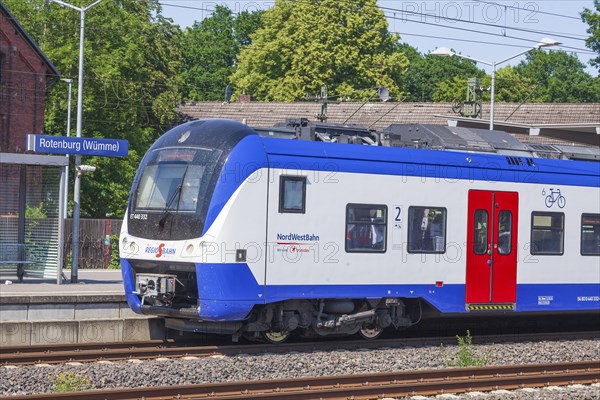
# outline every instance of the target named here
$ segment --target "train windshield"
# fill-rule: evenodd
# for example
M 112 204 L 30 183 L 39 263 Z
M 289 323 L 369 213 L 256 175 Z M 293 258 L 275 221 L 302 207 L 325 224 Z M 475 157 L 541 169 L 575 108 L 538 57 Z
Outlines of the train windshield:
M 203 189 L 207 184 L 220 151 L 216 150 L 189 148 L 158 149 L 152 159 L 146 166 L 140 179 L 134 202 L 134 211 L 139 212 L 163 212 L 172 211 L 188 213 L 197 211 L 202 197 Z
M 138 193 L 135 204 L 135 209 L 138 211 L 144 210 L 148 211 L 157 210 L 173 210 L 185 212 L 192 212 L 197 209 L 200 184 L 206 166 L 191 166 L 186 164 L 176 163 L 165 163 L 158 165 L 153 165 L 147 168 L 142 176 Z

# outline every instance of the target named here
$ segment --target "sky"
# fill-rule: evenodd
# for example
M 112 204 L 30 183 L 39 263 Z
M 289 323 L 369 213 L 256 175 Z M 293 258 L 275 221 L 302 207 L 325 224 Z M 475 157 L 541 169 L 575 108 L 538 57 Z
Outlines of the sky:
M 599 71 L 587 63 L 595 55 L 585 45 L 588 25 L 581 20 L 580 13 L 585 8 L 594 9 L 592 0 L 538 0 L 534 1 L 520 0 L 461 0 L 457 1 L 443 0 L 377 0 L 389 20 L 389 31 L 400 33 L 402 41 L 416 48 L 423 53 L 427 53 L 439 47 L 448 47 L 459 53 L 490 63 L 503 60 L 535 46 L 544 36 L 558 41 L 563 45 L 553 48 L 577 53 L 578 58 L 587 65 L 587 72 L 597 77 Z M 206 17 L 210 16 L 216 5 L 225 5 L 234 12 L 264 10 L 274 5 L 274 0 L 207 1 L 203 0 L 160 0 L 163 10 L 163 15 L 170 18 L 182 28 L 190 26 Z M 515 65 L 525 58 L 521 56 L 497 66 Z M 479 63 L 480 67 L 490 73 L 491 67 Z

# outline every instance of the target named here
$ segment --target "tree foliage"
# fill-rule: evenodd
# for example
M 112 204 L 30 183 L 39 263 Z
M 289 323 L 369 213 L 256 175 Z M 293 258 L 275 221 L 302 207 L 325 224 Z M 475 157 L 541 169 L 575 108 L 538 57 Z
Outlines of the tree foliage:
M 393 97 L 401 93 L 396 81 L 408 61 L 397 50 L 398 35 L 389 34 L 387 21 L 382 11 L 378 8 L 375 0 L 350 0 L 341 2 L 336 0 L 308 0 L 300 2 L 289 0 L 276 0 L 274 6 L 262 15 L 263 25 L 252 36 L 252 44 L 241 49 L 237 69 L 232 77 L 237 93 L 246 92 L 261 100 L 288 101 L 302 99 L 308 94 L 318 93 L 323 85 L 328 86 L 329 92 L 342 97 L 367 98 L 373 95 L 375 87 L 386 86 Z
M 495 94 L 494 98 L 496 102 L 519 102 L 523 101 L 534 102 L 538 102 L 542 99 L 538 89 L 538 85 L 529 78 L 518 73 L 514 67 L 508 66 L 496 70 L 495 87 Z M 440 82 L 436 84 L 436 88 L 432 96 L 434 101 L 444 102 L 459 101 L 465 100 L 466 96 L 468 83 L 466 78 L 453 77 L 453 79 Z M 481 97 L 484 102 L 489 102 L 491 98 L 491 75 L 485 75 L 481 80 L 480 88 L 482 88 Z
M 591 35 L 586 41 L 587 46 L 598 54 L 598 56 L 590 61 L 591 64 L 597 67 L 600 72 L 600 0 L 594 0 L 595 11 L 586 8 L 581 15 L 584 22 L 586 22 L 589 26 L 587 32 Z
M 420 102 L 462 100 L 465 96 L 467 84 L 467 78 L 474 77 L 484 77 L 485 71 L 478 69 L 475 62 L 457 57 L 441 57 L 428 54 L 421 54 L 415 48 L 403 43 L 401 49 L 410 61 L 408 68 L 403 77 L 403 88 L 406 92 L 405 101 Z
M 231 11 L 223 6 L 217 6 L 211 16 L 199 22 L 195 22 L 193 26 L 184 31 L 182 42 L 183 61 L 182 76 L 184 84 L 184 99 L 193 101 L 212 100 L 223 100 L 225 88 L 229 83 L 229 79 L 235 68 L 236 57 L 240 47 L 252 43 L 248 36 L 260 26 L 260 15 L 262 11 L 253 13 L 243 12 L 234 18 Z
M 82 181 L 82 216 L 123 215 L 131 182 L 140 159 L 154 140 L 178 119 L 176 108 L 181 100 L 221 100 L 227 83 L 234 83 L 237 95 L 244 91 L 260 100 L 293 101 L 318 92 L 325 84 L 332 95 L 363 99 L 374 97 L 376 87 L 385 86 L 396 99 L 404 92 L 403 101 L 447 101 L 464 99 L 468 77 L 483 77 L 482 87 L 490 86 L 490 79 L 474 62 L 457 57 L 443 58 L 422 54 L 411 46 L 398 44 L 399 36 L 389 32 L 387 20 L 375 0 L 276 0 L 273 7 L 264 12 L 244 13 L 235 16 L 225 7 L 217 6 L 212 16 L 181 32 L 178 26 L 162 16 L 159 0 L 104 0 L 86 12 L 83 136 L 125 139 L 129 141 L 130 150 L 127 158 L 84 158 L 84 162 L 98 167 L 94 175 Z M 496 101 L 588 102 L 600 101 L 600 78 L 585 73 L 585 66 L 572 53 L 531 51 L 517 67 L 505 67 L 497 71 Z M 77 95 L 80 13 L 46 0 L 2 0 L 61 73 L 63 77 L 73 79 L 73 112 Z M 45 132 L 62 136 L 66 132 L 67 85 L 55 80 L 50 86 L 46 106 Z M 594 0 L 595 11 L 587 9 L 582 13 L 583 20 L 590 25 L 587 45 L 599 55 L 592 63 L 600 69 L 600 1 Z M 68 0 L 79 7 L 90 4 L 92 0 Z M 71 127 L 76 127 L 74 111 Z M 489 93 L 484 93 L 484 101 L 489 100 Z
M 534 83 L 539 85 L 538 90 L 541 102 L 593 102 L 600 101 L 600 80 L 585 72 L 585 66 L 574 54 L 570 54 L 563 51 L 551 51 L 535 50 L 528 53 L 525 60 L 516 66 L 516 71 L 521 75 L 529 79 Z
M 176 108 L 181 99 L 178 72 L 180 68 L 179 29 L 169 20 L 162 17 L 158 0 L 129 0 L 109 1 L 105 0 L 87 11 L 86 16 L 83 109 L 83 136 L 125 139 L 129 141 L 129 154 L 128 158 L 84 157 L 84 162 L 99 167 L 92 177 L 82 180 L 81 208 L 83 216 L 103 216 L 108 213 L 118 216 L 124 213 L 132 179 L 141 157 L 152 143 L 176 117 Z M 20 23 L 34 39 L 64 77 L 73 79 L 72 127 L 75 127 L 79 49 L 79 34 L 80 12 L 41 0 L 3 0 Z M 47 134 L 65 135 L 66 127 L 67 103 L 67 85 L 56 81 L 50 89 L 47 101 L 45 128 Z M 88 0 L 73 0 L 68 2 L 79 7 L 89 4 Z

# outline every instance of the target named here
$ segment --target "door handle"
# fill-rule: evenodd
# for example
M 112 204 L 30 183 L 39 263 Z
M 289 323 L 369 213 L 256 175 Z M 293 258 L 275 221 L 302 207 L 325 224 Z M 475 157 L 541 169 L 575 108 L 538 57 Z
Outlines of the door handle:
M 492 261 L 491 260 L 487 260 L 487 265 L 491 266 L 492 265 Z

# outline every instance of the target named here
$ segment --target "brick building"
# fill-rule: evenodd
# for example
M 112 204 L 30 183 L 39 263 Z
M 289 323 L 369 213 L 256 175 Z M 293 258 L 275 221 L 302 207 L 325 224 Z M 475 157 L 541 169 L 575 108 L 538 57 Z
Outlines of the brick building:
M 54 65 L 48 59 L 19 23 L 15 19 L 4 4 L 0 1 L 0 152 L 7 153 L 24 153 L 26 149 L 26 133 L 42 133 L 44 125 L 45 96 L 48 85 L 52 83 L 59 78 L 59 73 Z
M 28 134 L 44 134 L 44 114 L 47 89 L 60 78 L 59 72 L 0 0 L 0 251 L 4 261 L 16 262 L 12 270 L 5 265 L 0 270 L 2 274 L 16 274 L 16 265 L 25 265 L 25 277 L 56 277 L 59 281 L 60 271 L 58 267 L 62 261 L 62 253 L 58 251 L 62 244 L 61 234 L 63 227 L 64 182 L 67 162 L 66 157 L 27 154 L 26 139 Z M 19 249 L 17 254 L 8 249 Z

